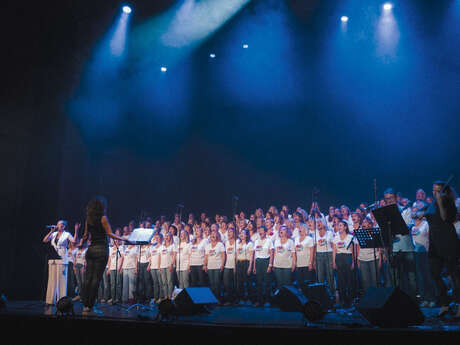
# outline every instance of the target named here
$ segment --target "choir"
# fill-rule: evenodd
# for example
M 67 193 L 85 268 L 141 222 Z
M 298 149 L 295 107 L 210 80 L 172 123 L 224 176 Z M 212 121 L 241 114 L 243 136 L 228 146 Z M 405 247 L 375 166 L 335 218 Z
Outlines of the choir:
M 371 287 L 398 285 L 424 307 L 436 306 L 437 291 L 430 274 L 428 261 L 429 231 L 428 222 L 418 212 L 430 203 L 422 189 L 417 191 L 414 204 L 387 188 L 385 198 L 376 204 L 380 206 L 396 203 L 410 230 L 409 235 L 395 237 L 392 249 L 402 266 L 390 265 L 388 252 L 381 248 L 361 248 L 354 234 L 357 229 L 370 229 L 379 227 L 367 203 L 362 203 L 352 212 L 345 204 L 338 207 L 330 206 L 326 215 L 321 212 L 316 201 L 308 212 L 299 207 L 291 214 L 287 206 L 283 205 L 280 211 L 272 205 L 266 213 L 259 208 L 247 218 L 244 212 L 235 215 L 230 222 L 225 216 L 217 214 L 213 221 L 203 212 L 198 220 L 191 213 L 185 223 L 177 213 L 171 223 L 162 216 L 154 223 L 149 217 L 136 224 L 132 221 L 126 227 L 116 229 L 126 239 L 135 227 L 154 229 L 154 237 L 149 245 L 137 246 L 114 240 L 110 242 L 109 258 L 99 294 L 99 301 L 105 303 L 158 303 L 167 298 L 173 298 L 174 287 L 183 288 L 208 285 L 222 305 L 245 304 L 266 305 L 276 289 L 284 285 L 294 285 L 298 287 L 308 282 L 325 282 L 336 299 L 337 306 L 349 307 Z M 85 253 L 88 243 L 77 245 L 73 237 L 65 236 L 56 241 L 56 235 L 49 234 L 49 238 L 62 252 L 65 239 L 70 237 L 68 253 L 64 255 L 73 266 L 69 281 L 69 294 L 78 299 L 84 282 L 85 264 Z M 456 227 L 459 233 L 459 218 L 457 214 Z

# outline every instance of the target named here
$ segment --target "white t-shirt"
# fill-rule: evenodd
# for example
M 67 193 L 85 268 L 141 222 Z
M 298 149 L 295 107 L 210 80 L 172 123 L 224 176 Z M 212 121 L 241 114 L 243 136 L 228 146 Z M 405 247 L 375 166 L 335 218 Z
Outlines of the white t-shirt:
M 300 237 L 296 238 L 294 242 L 296 254 L 296 266 L 299 267 L 306 267 L 310 265 L 311 263 L 310 250 L 314 245 L 313 239 L 311 237 L 307 236 L 306 236 L 304 240 L 300 242 Z
M 326 231 L 323 236 L 321 236 L 319 231 L 317 231 L 316 234 L 316 252 L 320 253 L 325 252 L 332 252 L 332 243 L 334 236 L 333 232 Z
M 353 236 L 349 234 L 347 234 L 343 240 L 341 238 L 339 233 L 334 239 L 333 242 L 335 245 L 337 254 L 352 254 L 352 246 L 350 246 L 349 245 L 353 238 Z M 348 245 L 349 247 L 347 250 Z
M 256 259 L 260 258 L 261 259 L 266 259 L 270 257 L 270 252 L 273 248 L 273 242 L 268 238 L 263 239 L 265 240 L 257 239 L 254 244 L 255 258 Z
M 210 269 L 221 269 L 219 268 L 223 265 L 221 253 L 225 252 L 225 248 L 223 244 L 221 242 L 217 242 L 215 246 L 213 248 L 212 243 L 209 243 L 206 247 L 205 251 L 208 258 L 207 264 L 207 268 Z
M 279 232 L 275 229 L 273 228 L 270 230 L 267 229 L 267 237 L 273 242 L 279 238 Z
M 188 270 L 190 262 L 191 247 L 191 243 L 187 243 L 181 242 L 179 247 L 178 248 L 178 252 L 176 256 L 176 266 L 178 271 L 184 271 Z
M 110 266 L 107 268 L 110 270 L 116 270 L 117 258 L 117 248 L 116 246 L 112 246 L 109 250 Z M 118 255 L 118 264 L 120 264 L 121 260 L 121 249 L 120 252 Z
M 124 248 L 122 269 L 133 269 L 137 266 L 139 251 L 137 247 L 133 245 L 134 246 L 127 246 Z
M 75 264 L 84 265 L 85 265 L 86 261 L 85 257 L 87 249 L 88 248 L 81 248 L 77 250 L 75 257 Z
M 251 241 L 246 243 L 247 244 L 242 244 L 240 240 L 238 240 L 237 249 L 237 260 L 251 260 L 251 258 L 253 254 L 254 246 L 252 242 Z
M 424 221 L 423 220 L 419 226 L 414 225 L 411 230 L 411 234 L 413 242 L 415 248 L 415 252 L 428 252 L 429 246 L 429 226 L 428 222 Z
M 200 243 L 196 244 L 197 243 L 192 243 L 190 248 L 191 252 L 190 257 L 190 265 L 193 266 L 202 266 L 204 262 L 205 251 L 206 247 L 209 242 L 205 239 L 202 239 Z
M 289 238 L 285 243 L 281 243 L 281 239 L 277 239 L 274 244 L 274 261 L 273 266 L 279 268 L 292 268 L 292 253 L 295 252 L 294 242 Z
M 254 244 L 256 240 L 260 239 L 260 237 L 258 233 L 256 232 L 251 236 L 251 240 Z
M 157 246 L 151 246 L 150 249 L 150 269 L 158 269 L 160 255 L 161 245 Z
M 148 263 L 149 261 L 150 249 L 150 245 L 141 245 L 140 248 L 140 260 L 139 258 L 140 263 Z M 139 249 L 138 247 L 138 251 L 139 253 Z
M 226 230 L 225 233 L 222 233 L 219 229 L 220 240 L 222 243 L 226 243 L 228 238 L 228 234 Z
M 76 248 L 72 250 L 68 250 L 68 262 L 71 263 L 75 263 L 76 258 L 76 254 L 78 250 L 77 248 Z
M 168 268 L 173 262 L 173 254 L 177 251 L 177 247 L 173 244 L 168 245 L 170 246 L 165 246 L 165 244 L 161 244 L 163 245 L 160 248 L 160 268 L 163 269 Z
M 232 245 L 229 241 L 226 241 L 225 245 L 226 253 L 226 260 L 224 268 L 233 269 L 235 268 L 235 243 L 234 241 Z
M 358 260 L 363 261 L 372 261 L 379 258 L 379 249 L 377 248 L 375 248 L 375 258 L 374 255 L 374 248 L 359 248 Z

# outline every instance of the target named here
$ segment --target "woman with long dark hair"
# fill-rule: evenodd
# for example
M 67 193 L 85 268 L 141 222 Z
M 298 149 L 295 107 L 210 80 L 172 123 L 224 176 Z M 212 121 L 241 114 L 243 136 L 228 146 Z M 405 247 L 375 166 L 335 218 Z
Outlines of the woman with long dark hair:
M 98 288 L 108 261 L 108 241 L 107 236 L 115 240 L 124 241 L 124 239 L 114 234 L 106 214 L 107 204 L 106 200 L 102 197 L 96 197 L 87 204 L 87 216 L 85 224 L 85 231 L 83 235 L 83 240 L 87 240 L 91 234 L 91 243 L 86 253 L 86 267 L 85 282 L 83 286 L 83 314 L 96 313 L 101 313 L 94 308 L 98 292 Z
M 354 251 L 353 237 L 349 232 L 348 223 L 343 220 L 338 224 L 339 232 L 333 241 L 333 252 L 332 256 L 333 268 L 337 270 L 337 285 L 339 292 L 340 301 L 345 308 L 350 308 L 352 305 L 352 281 L 353 277 L 352 272 L 354 265 L 353 255 Z

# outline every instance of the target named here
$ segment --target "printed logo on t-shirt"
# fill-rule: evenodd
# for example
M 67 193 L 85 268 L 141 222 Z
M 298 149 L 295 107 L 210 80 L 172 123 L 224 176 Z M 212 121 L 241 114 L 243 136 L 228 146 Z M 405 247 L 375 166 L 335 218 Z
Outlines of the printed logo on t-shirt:
M 262 246 L 261 245 L 257 245 L 255 249 L 255 250 L 259 252 L 262 251 Z
M 326 246 L 326 239 L 319 239 L 318 241 L 318 245 L 322 247 L 325 246 Z
M 299 252 L 303 250 L 303 245 L 299 244 L 297 244 L 296 247 L 296 251 L 298 251 Z
M 163 249 L 162 252 L 163 255 L 166 255 L 167 253 L 167 249 Z
M 285 252 L 285 250 L 283 246 L 278 246 L 276 249 L 277 253 L 281 254 Z
M 227 247 L 227 254 L 233 254 L 233 247 L 229 247 L 228 249 Z
M 343 249 L 347 246 L 345 246 L 345 242 L 341 241 L 339 242 L 337 242 L 337 248 L 342 249 Z
M 243 248 L 238 248 L 237 252 L 239 253 L 237 254 L 242 254 L 243 252 Z
M 217 256 L 217 254 L 216 250 L 210 250 L 209 253 L 210 256 Z
M 420 234 L 420 230 L 417 228 L 412 228 L 412 232 L 411 230 L 412 236 L 418 236 Z
M 198 251 L 198 247 L 196 246 L 192 246 L 191 249 L 192 252 L 197 252 Z

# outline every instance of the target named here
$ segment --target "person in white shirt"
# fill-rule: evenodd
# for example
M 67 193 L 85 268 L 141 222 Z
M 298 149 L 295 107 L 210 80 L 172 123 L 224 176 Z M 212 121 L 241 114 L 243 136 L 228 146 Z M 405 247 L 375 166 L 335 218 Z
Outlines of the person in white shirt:
M 352 296 L 353 276 L 352 272 L 354 268 L 353 254 L 354 250 L 353 238 L 349 231 L 347 222 L 343 220 L 338 224 L 339 232 L 333 241 L 333 253 L 332 257 L 333 263 L 333 267 L 337 272 L 337 286 L 339 293 L 339 298 L 342 305 L 346 308 L 352 307 Z
M 266 230 L 265 226 L 261 226 L 258 230 L 259 237 L 254 244 L 254 252 L 255 263 L 253 266 L 253 272 L 256 276 L 257 293 L 255 306 L 262 306 L 271 298 L 271 287 L 270 276 L 273 266 L 273 259 L 274 255 L 273 251 L 273 243 L 267 236 Z
M 140 253 L 137 282 L 137 303 L 145 304 L 151 299 L 152 291 L 152 284 L 150 271 L 146 268 L 148 268 L 150 252 L 150 244 L 146 244 L 144 245 L 140 245 Z
M 299 237 L 294 239 L 294 244 L 296 256 L 296 262 L 297 282 L 302 286 L 307 281 L 314 281 L 315 279 L 313 272 L 314 246 L 313 238 L 307 235 L 307 230 L 306 226 L 302 226 L 299 231 Z
M 110 276 L 109 277 L 111 294 L 111 298 L 107 301 L 109 304 L 114 303 L 120 303 L 122 299 L 122 278 L 119 272 L 121 268 L 121 259 L 123 250 L 121 241 L 114 240 L 114 245 L 110 247 L 109 252 L 109 256 L 106 275 Z M 115 231 L 116 235 L 120 235 L 120 232 Z
M 163 293 L 164 298 L 171 299 L 174 287 L 173 282 L 174 266 L 176 259 L 177 248 L 173 242 L 173 236 L 172 232 L 168 232 L 164 237 L 164 242 L 160 248 L 160 253 L 159 264 L 161 276 L 161 281 Z
M 192 287 L 205 286 L 206 284 L 206 280 L 205 273 L 203 269 L 204 260 L 205 254 L 205 249 L 209 241 L 203 238 L 203 234 L 202 227 L 196 226 L 194 233 L 194 238 L 191 245 L 190 252 L 190 282 Z
M 206 246 L 205 253 L 204 263 L 203 268 L 208 274 L 209 279 L 210 287 L 216 298 L 220 301 L 221 299 L 221 276 L 224 268 L 225 260 L 225 249 L 224 245 L 220 241 L 220 239 L 218 231 L 212 231 L 210 237 L 210 243 Z
M 360 243 L 356 243 L 356 248 L 358 269 L 360 270 L 361 281 L 364 294 L 368 289 L 370 287 L 378 287 L 378 273 L 382 265 L 382 253 L 381 248 L 361 248 L 359 244 Z M 365 217 L 362 222 L 362 229 L 372 229 L 373 223 L 371 219 L 367 217 Z
M 351 217 L 351 213 L 349 207 L 345 205 L 343 205 L 340 207 L 340 211 L 342 216 L 342 220 L 346 221 L 350 230 L 352 227 L 353 222 Z
M 434 307 L 436 299 L 435 286 L 430 273 L 428 260 L 429 242 L 429 226 L 427 221 L 423 219 L 423 215 L 419 211 L 425 208 L 426 204 L 422 201 L 416 201 L 415 206 L 411 208 L 413 223 L 411 226 L 411 236 L 415 250 L 415 258 L 418 290 L 422 300 L 420 306 L 423 307 Z
M 329 206 L 328 213 L 328 217 L 327 215 L 326 220 L 328 228 L 329 229 L 333 229 L 333 218 L 335 211 L 335 207 L 333 206 Z
M 332 264 L 332 243 L 334 236 L 334 231 L 327 231 L 325 227 L 323 222 L 319 221 L 317 224 L 317 232 L 313 234 L 313 239 L 315 243 L 314 256 L 313 262 L 316 269 L 317 276 L 318 282 L 322 283 L 327 282 L 331 293 L 335 295 L 336 286 Z
M 159 259 L 161 254 L 161 248 L 163 240 L 163 236 L 160 231 L 156 231 L 154 236 L 152 245 L 150 247 L 149 263 L 147 269 L 151 274 L 153 289 L 152 298 L 154 303 L 158 303 L 163 297 L 164 299 L 163 293 Z
M 265 221 L 265 226 L 267 230 L 267 236 L 271 241 L 275 241 L 278 237 L 279 239 L 278 233 L 279 232 L 274 229 L 274 220 L 270 218 L 267 218 Z
M 123 279 L 122 288 L 122 302 L 132 304 L 134 303 L 134 295 L 136 288 L 136 284 L 137 268 L 139 252 L 138 248 L 132 244 L 128 244 L 124 249 L 122 254 L 120 266 Z
M 296 267 L 296 255 L 294 243 L 292 239 L 288 238 L 288 230 L 286 226 L 281 226 L 279 234 L 279 238 L 274 241 L 274 257 L 273 261 L 274 273 L 278 289 L 285 285 L 290 285 L 292 272 L 294 272 Z
M 225 222 L 221 222 L 219 225 L 218 229 L 220 237 L 222 243 L 225 243 L 227 240 L 227 227 L 228 227 L 226 223 Z
M 362 226 L 361 225 L 363 218 L 360 212 L 352 212 L 351 215 L 352 222 L 352 226 L 349 228 L 352 235 L 354 234 L 354 230 L 358 229 Z
M 76 277 L 74 269 L 75 269 L 76 254 L 78 250 L 78 248 L 77 243 L 74 243 L 70 242 L 69 244 L 68 255 L 68 269 L 67 292 L 67 296 L 71 297 L 72 299 L 76 297 L 76 293 L 77 283 Z
M 236 238 L 235 234 L 236 232 L 234 228 L 230 227 L 227 231 L 227 240 L 225 244 L 226 258 L 223 275 L 223 279 L 225 296 L 225 305 L 230 305 L 236 302 L 237 296 L 236 297 L 235 276 L 235 270 L 236 258 L 235 254 L 236 248 Z
M 177 253 L 176 258 L 176 263 L 178 279 L 179 284 L 179 288 L 183 289 L 184 288 L 188 288 L 190 285 L 190 265 L 191 245 L 189 239 L 189 233 L 183 229 L 180 234 L 180 242 Z
M 52 227 L 49 233 L 43 238 L 42 242 L 46 243 L 51 241 L 51 244 L 61 259 L 48 260 L 48 281 L 46 297 L 46 304 L 50 306 L 56 303 L 61 298 L 67 295 L 68 256 L 68 247 L 70 242 L 74 243 L 77 241 L 78 233 L 77 226 L 73 237 L 66 229 L 68 225 L 66 220 L 60 220 L 55 227 Z
M 253 221 L 249 221 L 247 225 L 247 228 L 249 232 L 249 236 L 250 236 L 248 240 L 252 241 L 254 244 L 259 237 L 257 229 L 254 222 Z
M 78 289 L 78 295 L 73 299 L 76 300 L 80 300 L 82 297 L 83 285 L 84 279 L 84 275 L 86 263 L 85 256 L 88 248 L 88 244 L 83 245 L 82 243 L 79 248 L 77 250 L 75 255 L 75 259 L 74 272 L 76 277 Z
M 243 229 L 240 233 L 238 242 L 237 243 L 237 296 L 238 300 L 247 302 L 250 299 L 252 291 L 251 290 L 251 286 L 249 278 L 252 271 L 254 247 L 250 239 L 249 231 L 247 229 Z
M 387 285 L 389 283 L 399 287 L 415 301 L 417 289 L 416 275 L 415 258 L 414 248 L 410 234 L 396 234 L 393 240 L 392 251 L 393 255 L 392 258 L 395 265 L 394 269 L 391 265 L 385 265 Z M 412 223 L 411 214 L 411 209 L 409 208 L 404 209 L 397 205 L 397 196 L 393 188 L 387 188 L 384 192 L 385 205 L 389 205 L 396 204 L 406 225 L 408 226 Z M 384 261 L 386 260 L 386 256 L 384 256 Z

